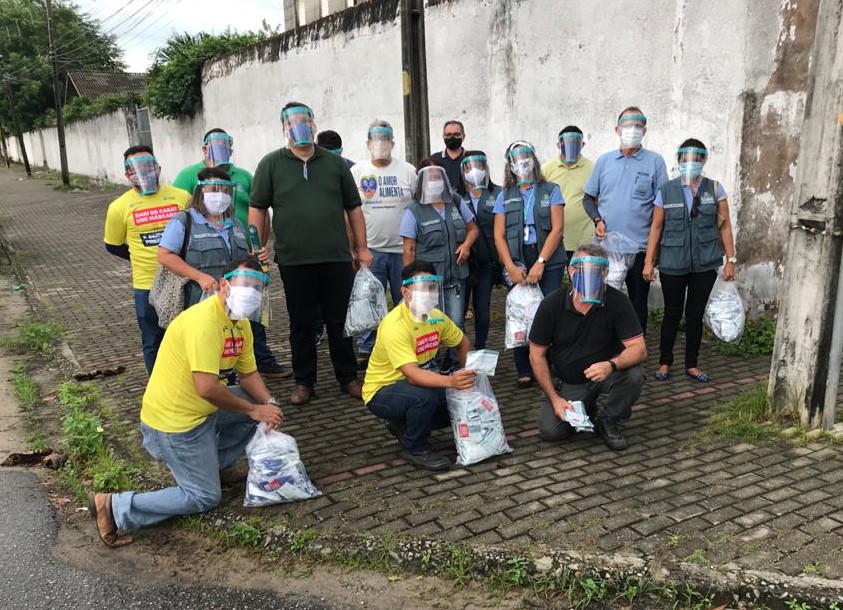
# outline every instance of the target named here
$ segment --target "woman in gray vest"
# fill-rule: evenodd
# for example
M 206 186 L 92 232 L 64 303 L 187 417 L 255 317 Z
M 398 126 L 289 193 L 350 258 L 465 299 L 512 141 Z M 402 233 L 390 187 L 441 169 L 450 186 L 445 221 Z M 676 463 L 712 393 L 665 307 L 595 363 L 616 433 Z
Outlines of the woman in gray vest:
M 564 217 L 564 200 L 558 185 L 542 180 L 539 163 L 532 145 L 524 141 L 516 141 L 508 147 L 506 153 L 503 191 L 498 194 L 494 206 L 494 230 L 495 244 L 500 261 L 507 273 L 511 284 L 538 284 L 545 296 L 561 287 L 564 270 L 567 259 L 563 245 Z M 529 388 L 535 380 L 529 360 L 529 347 L 514 348 L 514 358 L 518 376 L 518 387 Z
M 472 213 L 451 187 L 445 170 L 428 159 L 420 164 L 413 203 L 406 208 L 402 217 L 399 232 L 403 239 L 403 262 L 405 266 L 417 259 L 432 263 L 438 275 L 443 278 L 443 312 L 464 332 L 464 321 L 468 262 L 472 246 L 478 238 L 479 232 Z M 459 361 L 455 350 L 449 350 L 450 361 L 454 367 Z
M 218 281 L 229 262 L 245 257 L 249 252 L 246 230 L 240 221 L 235 219 L 231 208 L 235 185 L 225 170 L 219 167 L 207 167 L 198 172 L 198 184 L 186 209 L 173 217 L 168 223 L 161 238 L 158 253 L 158 262 L 173 273 L 190 279 L 185 288 L 185 308 L 200 302 L 203 292 L 219 290 Z M 188 235 L 184 258 L 180 256 Z
M 673 359 L 673 348 L 680 321 L 684 311 L 686 330 L 685 374 L 698 382 L 709 382 L 709 376 L 698 367 L 698 356 L 702 335 L 704 310 L 725 254 L 727 258 L 724 270 L 724 279 L 734 281 L 736 258 L 727 195 L 721 183 L 701 175 L 708 156 L 707 148 L 698 139 L 688 139 L 678 148 L 677 157 L 680 176 L 661 185 L 655 199 L 653 216 L 644 263 L 643 276 L 648 281 L 654 280 L 654 267 L 658 266 L 665 306 L 661 330 L 659 367 L 655 375 L 656 380 L 668 380 Z

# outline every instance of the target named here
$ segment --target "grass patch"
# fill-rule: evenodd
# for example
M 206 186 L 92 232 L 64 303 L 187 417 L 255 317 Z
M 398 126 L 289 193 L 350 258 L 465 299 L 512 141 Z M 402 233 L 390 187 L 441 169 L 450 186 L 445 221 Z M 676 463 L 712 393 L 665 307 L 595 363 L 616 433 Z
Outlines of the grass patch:
M 23 410 L 30 410 L 36 406 L 40 400 L 40 396 L 38 387 L 34 380 L 30 377 L 24 365 L 22 366 L 16 366 L 13 372 L 12 384 L 14 393 L 20 402 Z
M 42 431 L 36 431 L 29 435 L 27 442 L 29 449 L 34 452 L 40 452 L 50 447 L 49 439 Z
M 4 348 L 17 353 L 33 353 L 49 359 L 54 356 L 54 345 L 60 337 L 63 330 L 60 325 L 31 320 L 25 322 L 19 326 L 18 337 L 13 339 L 5 339 L 2 344 Z
M 728 439 L 738 439 L 753 443 L 763 441 L 778 436 L 783 428 L 783 422 L 776 421 L 771 413 L 766 386 L 760 385 L 753 389 L 736 397 L 728 402 L 716 404 L 713 408 L 714 413 L 709 419 L 701 434 L 705 437 L 711 436 Z
M 747 319 L 743 335 L 739 341 L 732 343 L 727 343 L 717 340 L 714 345 L 716 351 L 722 355 L 747 357 L 751 356 L 772 355 L 776 332 L 776 320 L 774 316 L 766 315 L 753 319 Z
M 238 522 L 223 532 L 223 536 L 226 543 L 232 546 L 241 547 L 257 547 L 262 539 L 264 534 L 260 527 L 252 523 Z

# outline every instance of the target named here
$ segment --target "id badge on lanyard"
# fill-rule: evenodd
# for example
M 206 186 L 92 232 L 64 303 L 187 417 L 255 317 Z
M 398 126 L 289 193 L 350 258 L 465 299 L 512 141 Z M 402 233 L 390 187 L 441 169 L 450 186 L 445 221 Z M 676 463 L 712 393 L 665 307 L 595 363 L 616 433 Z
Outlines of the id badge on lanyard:
M 524 204 L 524 225 L 523 240 L 526 244 L 530 238 L 530 230 L 528 222 L 531 211 L 533 216 L 533 225 L 535 225 L 534 208 L 536 188 L 534 185 L 528 195 Z

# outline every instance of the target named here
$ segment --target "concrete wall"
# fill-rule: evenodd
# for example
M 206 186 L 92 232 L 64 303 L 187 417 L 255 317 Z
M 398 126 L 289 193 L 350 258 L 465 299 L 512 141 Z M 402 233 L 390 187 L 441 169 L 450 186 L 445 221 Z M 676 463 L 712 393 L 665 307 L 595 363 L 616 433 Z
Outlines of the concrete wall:
M 467 146 L 487 150 L 495 178 L 501 178 L 505 145 L 518 138 L 533 142 L 542 161 L 554 156 L 557 131 L 569 122 L 579 125 L 586 134 L 585 154 L 593 159 L 618 145 L 613 129 L 618 112 L 629 104 L 639 104 L 650 120 L 645 145 L 663 154 L 675 176 L 675 149 L 687 136 L 702 139 L 712 151 L 705 173 L 722 181 L 729 192 L 737 234 L 740 282 L 753 304 L 762 307 L 775 301 L 790 206 L 818 0 L 711 0 L 704 4 L 680 0 L 630 0 L 600 3 L 586 0 L 427 0 L 425 21 L 432 149 L 441 150 L 441 124 L 455 117 L 466 124 Z M 198 157 L 197 143 L 205 129 L 219 126 L 235 137 L 235 161 L 252 170 L 263 155 L 283 144 L 279 112 L 285 101 L 298 100 L 313 106 L 319 129 L 334 129 L 344 137 L 347 157 L 364 159 L 366 127 L 375 117 L 392 121 L 403 157 L 403 117 L 398 0 L 372 0 L 286 33 L 257 45 L 207 62 L 203 72 L 204 115 L 188 123 L 153 122 L 153 141 L 166 173 Z M 119 131 L 117 119 L 74 125 L 89 142 Z M 85 168 L 108 174 L 110 160 L 118 146 L 101 151 L 86 150 Z

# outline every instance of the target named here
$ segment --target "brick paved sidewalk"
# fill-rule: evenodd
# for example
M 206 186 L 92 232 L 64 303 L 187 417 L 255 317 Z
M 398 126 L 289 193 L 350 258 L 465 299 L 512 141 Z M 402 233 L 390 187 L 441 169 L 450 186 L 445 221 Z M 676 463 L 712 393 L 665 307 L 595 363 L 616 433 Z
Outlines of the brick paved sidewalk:
M 542 443 L 535 430 L 539 390 L 517 391 L 511 355 L 504 353 L 494 384 L 514 453 L 478 465 L 437 474 L 418 471 L 401 461 L 399 446 L 361 404 L 340 393 L 330 371 L 326 344 L 319 348 L 321 375 L 315 400 L 303 407 L 285 407 L 289 433 L 297 438 L 306 466 L 325 494 L 318 500 L 260 510 L 256 513 L 300 526 L 335 532 L 404 533 L 452 541 L 550 549 L 684 559 L 692 555 L 712 564 L 735 563 L 744 567 L 798 574 L 812 564 L 819 575 L 843 579 L 843 449 L 819 443 L 798 447 L 783 443 L 760 446 L 724 443 L 700 444 L 694 439 L 713 402 L 739 393 L 766 379 L 769 363 L 765 358 L 724 358 L 704 344 L 700 360 L 714 381 L 704 386 L 678 377 L 662 384 L 649 381 L 626 429 L 631 449 L 619 455 L 588 435 L 563 444 Z M 146 378 L 135 319 L 128 264 L 106 253 L 101 241 L 106 206 L 118 193 L 57 193 L 40 180 L 20 180 L 22 173 L 0 169 L 0 232 L 28 272 L 49 315 L 67 328 L 66 337 L 83 371 L 126 366 L 126 373 L 100 382 L 107 399 L 134 429 Z M 289 361 L 285 308 L 276 272 L 273 268 L 274 327 L 269 332 L 270 343 L 281 361 Z M 489 347 L 502 349 L 503 293 L 494 295 L 495 321 Z M 268 380 L 273 393 L 286 399 L 292 381 Z M 448 430 L 436 435 L 437 448 L 455 454 Z M 225 498 L 231 508 L 240 505 L 239 491 Z

